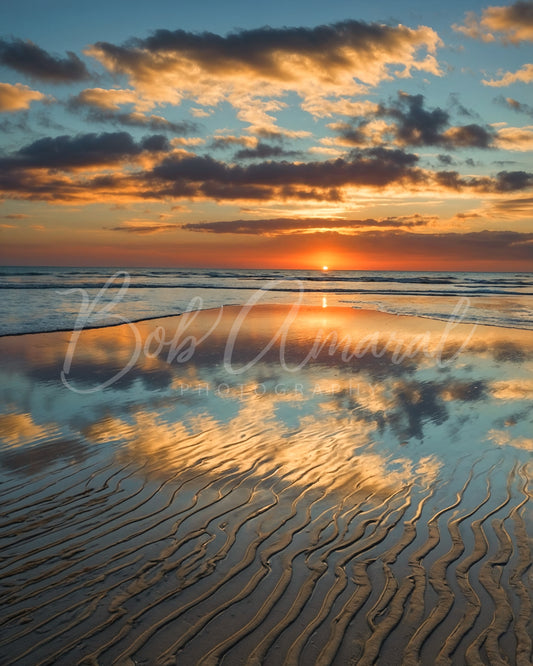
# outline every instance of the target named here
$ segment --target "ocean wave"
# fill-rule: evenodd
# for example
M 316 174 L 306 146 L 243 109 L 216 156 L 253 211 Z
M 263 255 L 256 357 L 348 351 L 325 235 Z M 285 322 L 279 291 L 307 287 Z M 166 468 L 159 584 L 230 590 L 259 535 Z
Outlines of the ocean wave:
M 271 280 L 274 284 L 270 286 L 268 282 L 262 285 L 252 284 L 248 285 L 203 283 L 185 283 L 175 284 L 171 283 L 157 284 L 146 282 L 129 284 L 127 289 L 196 289 L 222 291 L 244 290 L 251 291 L 262 289 L 266 291 L 290 293 L 304 292 L 309 293 L 338 294 L 368 294 L 398 296 L 430 296 L 449 297 L 466 296 L 470 297 L 495 295 L 518 296 L 533 296 L 533 291 L 516 291 L 504 288 L 488 288 L 464 285 L 453 289 L 434 289 L 428 290 L 381 288 L 371 289 L 354 286 L 350 288 L 331 286 L 307 286 L 304 281 L 289 280 L 285 282 L 296 282 L 294 287 L 276 285 L 277 280 Z M 122 287 L 122 283 L 108 285 L 104 282 L 73 282 L 60 284 L 52 283 L 0 284 L 0 290 L 55 290 L 59 293 L 73 289 L 97 290 L 106 287 L 111 290 L 117 290 Z
M 447 318 L 458 298 L 465 297 L 472 299 L 471 313 L 477 323 L 533 330 L 533 273 L 451 273 L 331 271 L 328 275 L 319 271 L 179 269 L 44 268 L 40 267 L 4 268 L 0 273 L 0 335 L 6 335 L 73 330 L 80 303 L 80 293 L 68 290 L 85 290 L 90 300 L 105 286 L 108 292 L 99 296 L 102 303 L 114 300 L 124 280 L 119 277 L 110 285 L 108 280 L 119 271 L 130 276 L 128 290 L 121 295 L 119 308 L 115 308 L 125 320 L 135 321 L 176 315 L 187 309 L 192 299 L 198 300 L 193 309 L 215 308 L 224 305 L 243 305 L 257 290 L 263 290 L 259 299 L 265 303 L 293 303 L 297 295 L 306 305 L 321 305 L 326 299 L 329 306 L 358 307 L 382 310 L 389 313 L 438 319 Z
M 76 286 L 82 286 L 80 278 L 104 282 L 117 271 L 128 273 L 133 283 L 142 278 L 147 278 L 151 283 L 144 286 L 175 286 L 175 281 L 198 278 L 209 282 L 213 280 L 238 281 L 277 280 L 281 279 L 323 283 L 327 284 L 334 282 L 359 284 L 376 283 L 435 285 L 511 285 L 517 287 L 533 286 L 533 273 L 496 273 L 492 274 L 448 273 L 332 271 L 328 272 L 297 270 L 285 271 L 280 269 L 264 270 L 162 269 L 120 269 L 115 268 L 85 269 L 36 269 L 4 268 L 0 273 L 0 277 L 8 279 L 2 281 L 2 286 L 8 286 L 12 284 L 25 284 L 26 278 L 39 277 L 48 277 L 51 284 L 66 279 L 70 282 L 76 282 Z M 165 280 L 166 284 L 160 285 L 156 280 Z

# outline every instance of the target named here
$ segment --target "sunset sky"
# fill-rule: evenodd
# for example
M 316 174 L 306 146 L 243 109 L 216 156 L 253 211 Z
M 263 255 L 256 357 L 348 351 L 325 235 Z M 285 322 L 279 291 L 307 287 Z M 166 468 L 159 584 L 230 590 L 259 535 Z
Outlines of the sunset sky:
M 494 6 L 481 2 L 426 2 L 273 1 L 257 4 L 240 1 L 124 1 L 16 0 L 0 5 L 0 261 L 6 265 L 59 265 L 304 268 L 439 270 L 533 270 L 533 1 Z

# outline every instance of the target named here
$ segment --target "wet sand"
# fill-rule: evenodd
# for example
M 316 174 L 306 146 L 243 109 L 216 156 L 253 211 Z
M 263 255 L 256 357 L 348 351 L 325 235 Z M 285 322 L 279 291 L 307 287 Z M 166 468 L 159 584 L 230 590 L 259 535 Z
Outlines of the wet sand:
M 258 306 L 248 313 L 236 307 L 98 330 L 0 338 L 1 395 L 0 430 L 1 560 L 0 652 L 3 664 L 340 664 L 515 664 L 525 666 L 532 661 L 531 492 L 533 437 L 533 333 L 334 308 Z

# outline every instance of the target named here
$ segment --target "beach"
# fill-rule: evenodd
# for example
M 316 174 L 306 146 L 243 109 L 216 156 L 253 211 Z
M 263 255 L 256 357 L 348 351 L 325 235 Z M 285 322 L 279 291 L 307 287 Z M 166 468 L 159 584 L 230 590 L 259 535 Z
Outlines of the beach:
M 434 4 L 426 2 L 189 2 L 113 0 L 83 2 L 1 2 L 0 71 L 0 666 L 533 666 L 533 103 L 533 0 Z
M 524 666 L 532 662 L 531 495 L 533 436 L 533 331 L 462 323 L 460 314 L 439 320 L 342 307 L 260 304 L 214 308 L 117 326 L 1 337 L 0 492 L 2 496 L 0 582 L 2 587 L 0 652 L 4 664 L 342 664 L 516 664 Z

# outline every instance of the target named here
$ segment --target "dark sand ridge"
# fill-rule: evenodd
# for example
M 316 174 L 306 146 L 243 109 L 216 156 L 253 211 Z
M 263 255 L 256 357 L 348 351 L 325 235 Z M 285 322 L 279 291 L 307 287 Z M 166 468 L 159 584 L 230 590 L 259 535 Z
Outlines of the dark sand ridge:
M 64 333 L 9 337 L 1 339 L 3 413 L 0 417 L 2 497 L 0 582 L 3 586 L 1 650 L 5 663 L 86 663 L 271 664 L 398 664 L 531 663 L 530 511 L 531 452 L 533 333 L 467 325 L 445 328 L 447 323 L 344 309 L 301 308 L 264 354 L 289 312 L 287 307 L 259 306 L 236 325 L 241 309 L 228 307 L 210 335 L 197 348 L 193 344 L 216 324 L 218 311 L 204 311 L 190 322 L 181 317 L 135 324 L 143 348 L 134 365 L 115 382 L 109 382 L 134 356 L 137 333 L 128 326 L 82 332 L 73 354 L 67 381 L 82 394 L 69 390 L 60 380 L 70 336 Z M 335 351 L 319 344 L 334 331 L 343 342 Z M 168 359 L 169 342 L 178 332 L 176 357 Z M 107 381 L 106 391 L 92 391 Z

